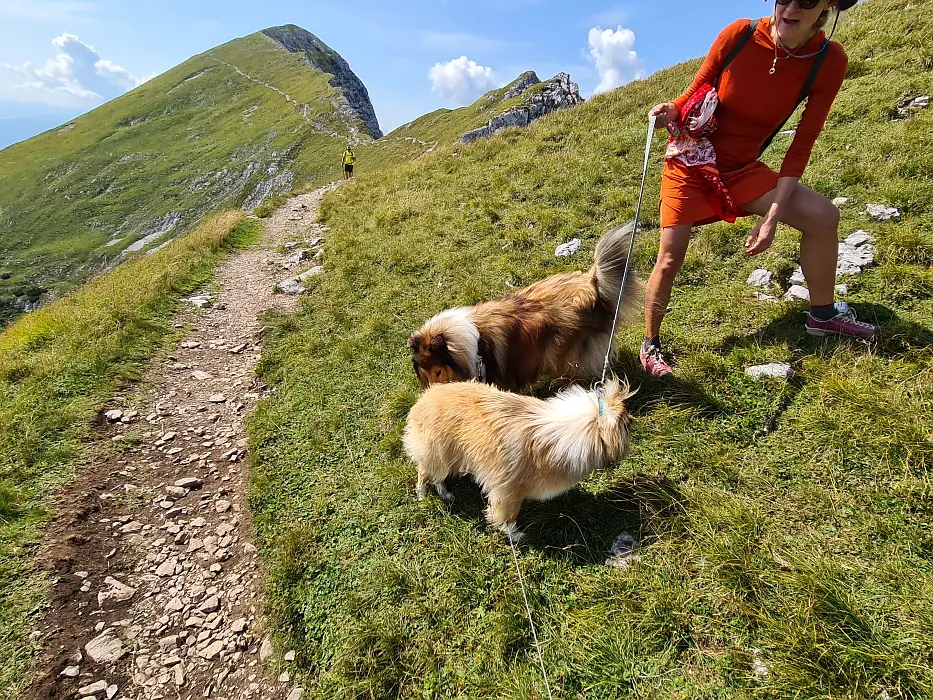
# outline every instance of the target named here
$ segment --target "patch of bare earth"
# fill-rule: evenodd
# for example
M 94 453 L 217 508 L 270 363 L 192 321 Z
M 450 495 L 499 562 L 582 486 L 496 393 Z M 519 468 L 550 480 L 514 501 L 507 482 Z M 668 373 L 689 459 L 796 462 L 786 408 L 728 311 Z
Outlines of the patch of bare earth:
M 175 348 L 151 362 L 143 380 L 127 396 L 119 397 L 99 417 L 100 444 L 73 484 L 58 497 L 57 513 L 39 559 L 55 579 L 48 608 L 40 627 L 45 653 L 27 697 L 35 699 L 78 698 L 142 700 L 203 698 L 232 699 L 253 698 L 298 700 L 303 692 L 273 668 L 281 664 L 265 634 L 262 613 L 262 573 L 246 503 L 247 487 L 245 416 L 269 390 L 254 377 L 262 329 L 258 316 L 267 309 L 294 310 L 297 296 L 273 292 L 282 278 L 314 265 L 315 252 L 322 245 L 323 227 L 316 223 L 319 201 L 329 187 L 290 199 L 267 223 L 261 242 L 230 257 L 217 271 L 218 293 L 197 297 L 176 319 L 176 327 L 185 329 Z

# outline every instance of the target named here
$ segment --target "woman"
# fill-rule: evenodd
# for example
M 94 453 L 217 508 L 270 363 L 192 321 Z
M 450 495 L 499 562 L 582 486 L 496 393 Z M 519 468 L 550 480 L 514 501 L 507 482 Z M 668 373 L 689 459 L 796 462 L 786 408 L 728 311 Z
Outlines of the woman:
M 832 13 L 850 8 L 857 0 L 776 0 L 773 16 L 754 23 L 742 19 L 728 26 L 718 37 L 689 90 L 673 102 L 655 106 L 651 111 L 659 127 L 668 127 L 674 135 L 687 128 L 684 110 L 695 116 L 704 108 L 696 100 L 716 85 L 719 102 L 714 114 L 717 123 L 707 141 L 714 151 L 713 175 L 702 175 L 684 159 L 668 157 L 663 173 L 660 206 L 662 229 L 659 256 L 646 289 L 646 335 L 641 352 L 642 365 L 653 377 L 673 374 L 662 354 L 659 333 L 676 275 L 683 263 L 693 226 L 720 220 L 734 221 L 736 216 L 762 216 L 746 243 L 746 254 L 757 255 L 771 246 L 779 221 L 802 231 L 800 261 L 810 292 L 811 307 L 806 322 L 806 332 L 815 335 L 837 334 L 871 340 L 878 328 L 858 321 L 850 309 L 833 304 L 838 246 L 839 211 L 827 198 L 798 182 L 847 71 L 847 56 L 841 44 L 827 40 L 822 30 Z M 792 112 L 807 84 L 811 85 L 806 109 L 778 174 L 757 160 L 768 139 Z

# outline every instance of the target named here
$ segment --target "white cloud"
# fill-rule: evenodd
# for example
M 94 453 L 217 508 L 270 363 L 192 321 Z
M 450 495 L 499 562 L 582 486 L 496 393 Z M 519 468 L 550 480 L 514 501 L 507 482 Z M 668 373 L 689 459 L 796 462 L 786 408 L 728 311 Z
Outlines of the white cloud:
M 616 29 L 602 29 L 598 26 L 591 28 L 588 34 L 589 53 L 590 59 L 600 76 L 600 82 L 593 93 L 596 94 L 610 90 L 633 80 L 645 77 L 644 65 L 634 49 L 635 35 L 632 31 L 619 25 Z
M 147 79 L 132 75 L 129 71 L 110 60 L 104 59 L 90 46 L 72 34 L 66 33 L 55 38 L 52 43 L 59 52 L 39 67 L 28 62 L 18 66 L 4 65 L 0 66 L 4 71 L 12 75 L 13 79 L 0 81 L 0 95 L 5 99 L 17 102 L 38 103 L 60 107 L 90 107 L 117 96 L 141 84 Z
M 446 99 L 461 104 L 467 104 L 498 84 L 491 68 L 482 66 L 464 56 L 447 62 L 435 64 L 428 72 L 428 77 L 432 85 L 432 90 L 438 93 Z

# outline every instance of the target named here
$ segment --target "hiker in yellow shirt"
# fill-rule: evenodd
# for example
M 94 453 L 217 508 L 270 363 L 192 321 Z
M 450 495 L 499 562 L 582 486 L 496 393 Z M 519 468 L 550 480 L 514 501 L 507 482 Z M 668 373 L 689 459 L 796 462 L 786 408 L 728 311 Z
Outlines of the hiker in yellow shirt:
M 355 158 L 355 156 L 350 146 L 348 145 L 344 154 L 343 153 L 344 175 L 345 180 L 349 180 L 353 177 L 353 173 Z

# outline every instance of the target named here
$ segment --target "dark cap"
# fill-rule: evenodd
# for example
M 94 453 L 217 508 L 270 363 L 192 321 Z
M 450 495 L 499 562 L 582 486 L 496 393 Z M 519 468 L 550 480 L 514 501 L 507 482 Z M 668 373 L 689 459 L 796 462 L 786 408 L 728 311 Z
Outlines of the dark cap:
M 848 10 L 856 4 L 857 4 L 858 0 L 838 0 L 838 7 L 840 11 Z

